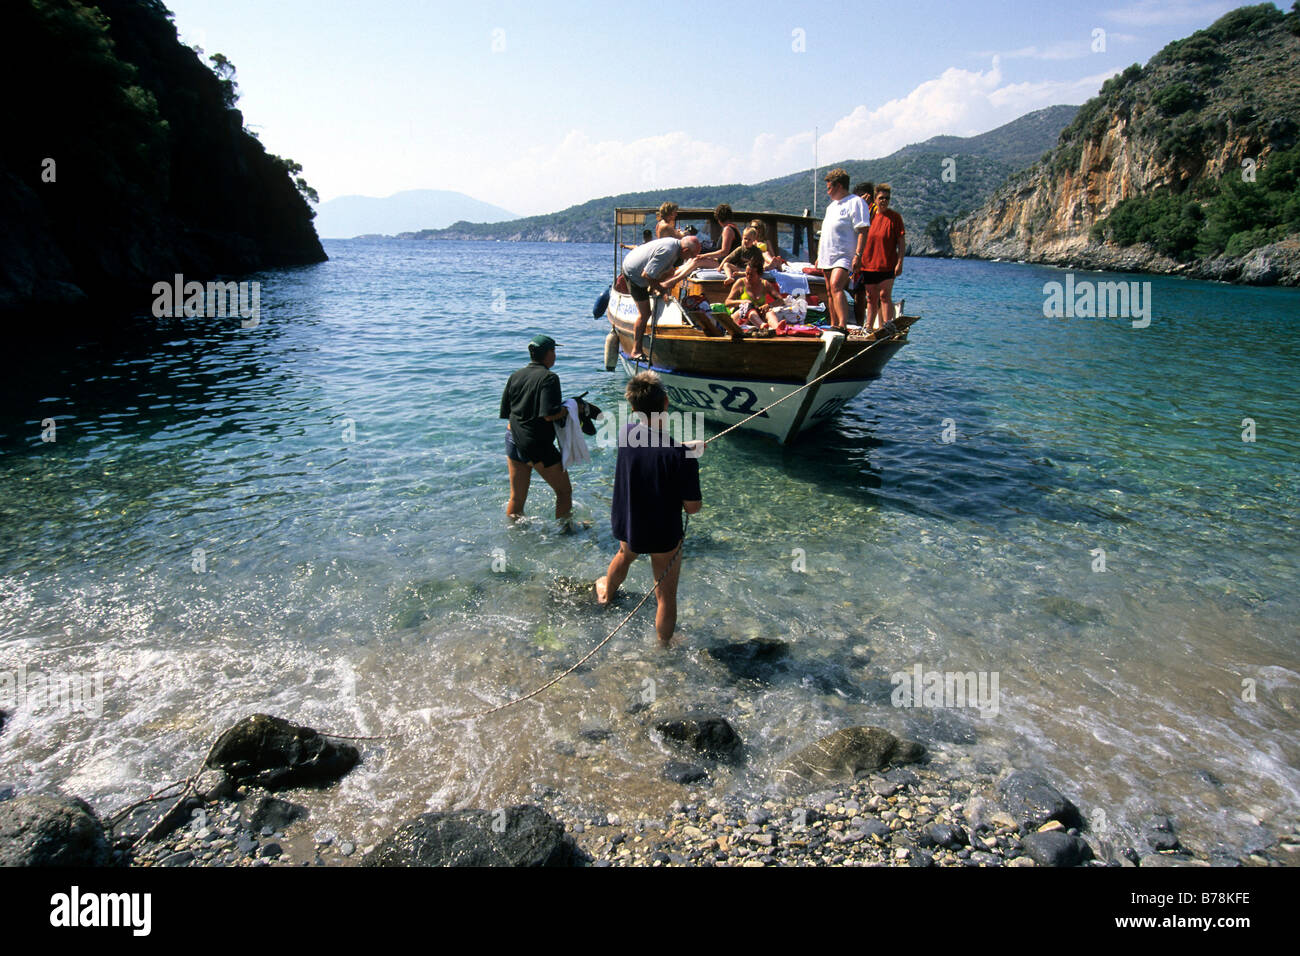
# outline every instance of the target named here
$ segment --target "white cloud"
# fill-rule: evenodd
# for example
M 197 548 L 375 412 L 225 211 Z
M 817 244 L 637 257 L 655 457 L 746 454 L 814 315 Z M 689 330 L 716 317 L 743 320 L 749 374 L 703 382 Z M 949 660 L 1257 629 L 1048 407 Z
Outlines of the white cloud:
M 731 182 L 753 183 L 812 166 L 812 130 L 785 136 L 765 133 L 755 137 L 750 148 L 741 152 L 676 131 L 630 141 L 594 140 L 581 130 L 571 130 L 558 144 L 530 146 L 503 163 L 492 163 L 491 181 L 501 184 L 503 193 L 479 196 L 527 215 L 556 210 L 596 197 L 623 192 Z M 905 95 L 873 108 L 860 104 L 817 139 L 821 164 L 885 156 L 904 146 L 943 134 L 967 136 L 985 132 L 1033 110 L 1060 103 L 1081 103 L 1094 95 L 1114 70 L 1073 80 L 1006 83 L 997 56 L 984 72 L 950 68 Z
M 990 102 L 998 109 L 1011 114 L 1012 118 L 1048 105 L 1063 103 L 1080 104 L 1096 95 L 1104 81 L 1120 72 L 1119 67 L 1074 81 L 1026 82 L 1003 86 L 990 95 Z
M 884 156 L 908 144 L 919 142 L 937 135 L 969 136 L 987 131 L 1034 110 L 1061 103 L 1081 103 L 1096 94 L 1103 82 L 1114 70 L 1076 80 L 1004 83 L 999 57 L 994 57 L 989 71 L 974 72 L 950 67 L 938 78 L 924 82 L 906 96 L 886 103 L 873 111 L 861 106 L 839 122 L 819 143 L 820 156 L 829 160 Z

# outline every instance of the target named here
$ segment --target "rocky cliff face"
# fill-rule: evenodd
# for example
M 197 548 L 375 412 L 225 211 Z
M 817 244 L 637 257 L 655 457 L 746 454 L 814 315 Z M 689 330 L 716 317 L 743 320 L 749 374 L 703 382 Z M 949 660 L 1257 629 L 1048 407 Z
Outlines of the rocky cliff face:
M 218 77 L 193 50 L 181 44 L 167 9 L 155 0 L 8 0 L 0 9 L 0 78 L 8 97 L 5 136 L 0 137 L 0 316 L 41 315 L 79 305 L 139 308 L 151 301 L 153 284 L 179 272 L 196 279 L 278 265 L 309 263 L 325 259 L 294 164 L 271 155 L 243 126 L 230 77 Z
M 1110 215 L 1123 200 L 1154 195 L 1197 196 L 1200 187 L 1221 177 L 1243 175 L 1243 163 L 1267 166 L 1271 153 L 1295 145 L 1300 114 L 1300 47 L 1295 12 L 1285 17 L 1269 4 L 1264 8 L 1242 8 L 1189 38 L 1168 46 L 1144 68 L 1132 67 L 1107 82 L 1099 96 L 1085 105 L 1049 155 L 1006 181 L 977 212 L 955 224 L 950 235 L 957 256 L 1024 260 L 1092 268 L 1166 272 L 1240 281 L 1300 283 L 1295 242 L 1285 238 L 1232 256 L 1171 257 L 1146 244 L 1122 245 L 1106 240 L 1104 228 Z

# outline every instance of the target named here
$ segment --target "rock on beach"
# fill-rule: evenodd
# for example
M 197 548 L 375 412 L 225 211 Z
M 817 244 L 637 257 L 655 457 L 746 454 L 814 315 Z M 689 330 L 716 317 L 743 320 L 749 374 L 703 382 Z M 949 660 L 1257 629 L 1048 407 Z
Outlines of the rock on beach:
M 361 865 L 372 867 L 462 866 L 533 867 L 577 865 L 581 858 L 580 853 L 565 832 L 563 825 L 537 806 L 521 805 L 492 812 L 481 810 L 426 813 L 402 825 L 364 857 Z
M 697 711 L 657 721 L 653 726 L 667 741 L 704 756 L 723 761 L 736 761 L 742 756 L 743 745 L 740 737 L 725 718 Z
M 222 770 L 238 783 L 272 790 L 332 783 L 350 771 L 360 760 L 359 752 L 351 745 L 330 741 L 311 728 L 295 725 L 284 719 L 263 714 L 256 714 L 241 721 L 226 731 L 218 739 L 205 766 Z
M 1066 797 L 1041 775 L 1031 771 L 1016 771 L 1000 783 L 997 789 L 998 801 L 1004 810 L 1026 831 L 1036 830 L 1051 820 L 1056 820 L 1067 828 L 1083 828 L 1084 821 L 1076 805 Z
M 75 797 L 42 794 L 23 796 L 0 803 L 0 866 L 14 867 L 35 866 L 104 866 L 110 861 L 110 850 L 101 821 L 88 804 Z
M 877 770 L 891 763 L 899 764 L 919 761 L 924 756 L 925 748 L 917 742 L 899 738 L 887 730 L 875 727 L 851 727 L 839 730 L 800 750 L 785 762 L 780 771 L 787 780 L 812 784 L 831 781 L 850 782 L 860 773 Z

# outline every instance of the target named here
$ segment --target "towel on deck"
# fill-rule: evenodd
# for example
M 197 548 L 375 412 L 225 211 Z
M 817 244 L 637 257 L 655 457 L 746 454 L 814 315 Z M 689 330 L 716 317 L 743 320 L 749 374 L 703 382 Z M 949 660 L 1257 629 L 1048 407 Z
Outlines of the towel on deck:
M 585 464 L 592 459 L 580 426 L 578 400 L 571 397 L 563 403 L 569 414 L 565 420 L 555 422 L 555 428 L 562 459 L 562 467 L 567 471 L 571 465 Z
M 782 294 L 786 295 L 797 294 L 808 295 L 810 290 L 807 276 L 800 274 L 791 274 L 783 272 L 775 272 L 766 274 L 775 281 Z

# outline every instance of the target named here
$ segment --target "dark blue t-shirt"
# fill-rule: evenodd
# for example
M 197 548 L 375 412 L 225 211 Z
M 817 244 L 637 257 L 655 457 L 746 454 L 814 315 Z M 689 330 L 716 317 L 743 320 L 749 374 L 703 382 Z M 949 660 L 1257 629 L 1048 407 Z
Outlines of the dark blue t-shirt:
M 637 553 L 662 553 L 674 550 L 683 535 L 682 502 L 701 500 L 698 459 L 688 458 L 684 447 L 641 423 L 632 423 L 625 427 L 620 437 L 611 515 L 611 526 L 615 538 Z M 656 440 L 660 447 L 649 447 L 652 440 Z

